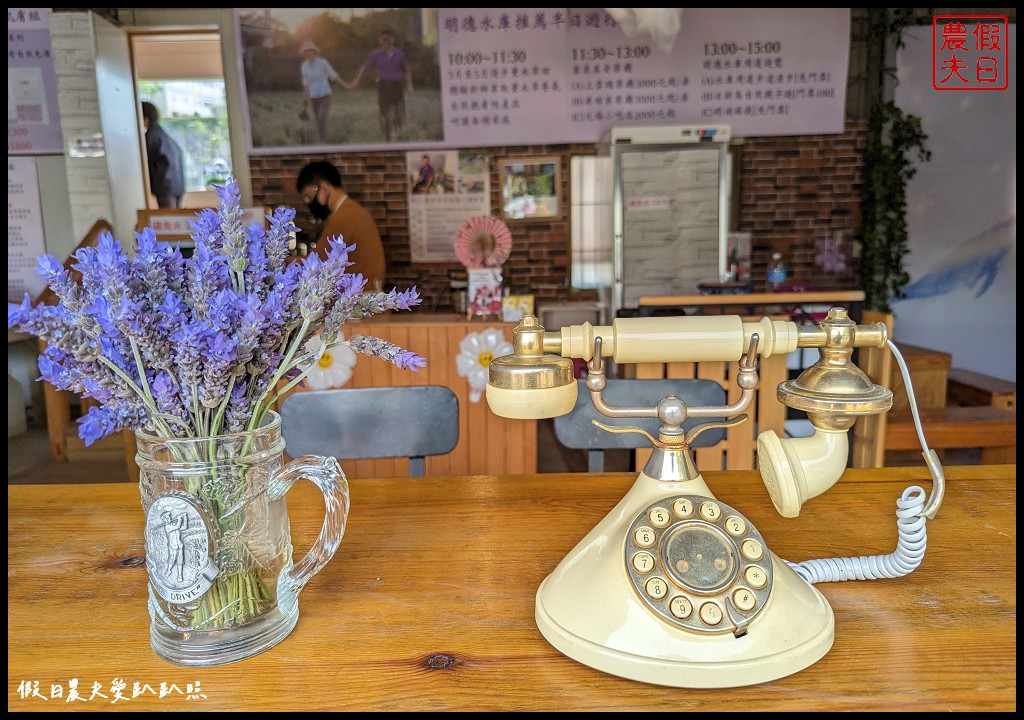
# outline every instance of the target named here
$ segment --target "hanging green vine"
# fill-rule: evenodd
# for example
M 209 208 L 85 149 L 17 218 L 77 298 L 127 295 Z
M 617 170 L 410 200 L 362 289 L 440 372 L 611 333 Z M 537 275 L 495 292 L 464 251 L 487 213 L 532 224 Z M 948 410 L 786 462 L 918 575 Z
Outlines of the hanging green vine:
M 905 113 L 892 102 L 880 102 L 872 109 L 869 125 L 867 147 L 865 153 L 865 175 L 863 187 L 862 208 L 864 226 L 861 259 L 861 273 L 866 308 L 891 314 L 890 301 L 905 298 L 903 289 L 911 280 L 904 268 L 904 257 L 909 253 L 906 214 L 907 184 L 917 171 L 909 156 L 915 150 L 920 161 L 929 161 L 931 154 L 924 146 L 928 136 L 923 132 L 921 118 Z
M 904 112 L 893 102 L 880 99 L 871 109 L 864 161 L 864 177 L 861 206 L 863 225 L 860 271 L 867 309 L 888 313 L 892 313 L 891 302 L 905 297 L 903 289 L 911 280 L 904 267 L 904 257 L 909 253 L 906 214 L 906 196 L 907 184 L 917 171 L 911 158 L 915 151 L 919 161 L 926 162 L 932 157 L 925 145 L 927 137 L 923 130 L 921 118 Z M 914 23 L 913 9 L 896 9 L 895 15 L 889 15 L 884 8 L 875 21 L 874 31 L 897 35 L 897 47 L 903 47 L 901 33 L 906 26 Z M 884 68 L 885 72 L 892 73 L 894 68 Z

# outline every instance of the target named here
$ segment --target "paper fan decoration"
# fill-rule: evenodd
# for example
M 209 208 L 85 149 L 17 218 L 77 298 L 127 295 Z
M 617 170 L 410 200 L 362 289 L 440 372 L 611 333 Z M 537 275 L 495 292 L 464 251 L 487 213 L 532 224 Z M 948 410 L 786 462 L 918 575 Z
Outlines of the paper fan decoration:
M 455 244 L 455 250 L 458 260 L 468 268 L 476 268 L 499 267 L 508 259 L 512 246 L 511 232 L 505 223 L 498 219 L 490 216 L 478 216 L 467 219 L 458 229 Z

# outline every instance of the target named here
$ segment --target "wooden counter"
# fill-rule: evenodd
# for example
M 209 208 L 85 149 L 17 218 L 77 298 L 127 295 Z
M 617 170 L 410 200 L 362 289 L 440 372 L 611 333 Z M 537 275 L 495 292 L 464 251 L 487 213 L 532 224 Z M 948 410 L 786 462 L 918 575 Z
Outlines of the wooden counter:
M 862 290 L 831 290 L 823 291 L 705 295 L 643 296 L 637 299 L 641 314 L 648 313 L 654 308 L 679 308 L 696 307 L 703 311 L 713 311 L 721 313 L 737 313 L 749 315 L 778 314 L 798 314 L 802 308 L 821 305 L 846 307 L 855 320 L 859 319 L 865 295 Z M 776 308 L 776 312 L 768 312 L 772 308 Z
M 456 363 L 461 341 L 469 334 L 481 332 L 488 328 L 498 328 L 510 344 L 516 323 L 479 319 L 468 320 L 454 314 L 428 314 L 416 308 L 410 312 L 385 313 L 364 320 L 345 323 L 344 332 L 346 337 L 359 334 L 381 338 L 417 353 L 426 359 L 427 366 L 415 372 L 400 369 L 380 359 L 358 356 L 351 381 L 344 387 L 439 385 L 451 388 L 458 398 L 460 411 L 460 440 L 451 454 L 426 458 L 427 475 L 531 473 L 537 469 L 537 421 L 506 419 L 491 412 L 483 395 L 476 403 L 471 400 L 471 389 L 467 379 L 457 374 Z M 345 470 L 349 477 L 375 477 L 401 475 L 407 472 L 407 460 L 378 459 L 345 462 Z
M 734 712 L 809 711 L 1014 711 L 1016 707 L 1016 466 L 947 467 L 946 500 L 928 527 L 928 548 L 920 568 L 899 579 L 818 584 L 836 614 L 835 642 L 825 657 L 805 670 L 767 684 L 718 690 L 690 690 L 649 685 L 604 674 L 564 656 L 547 642 L 534 624 L 535 596 L 541 581 L 630 488 L 636 476 L 623 473 L 353 479 L 348 527 L 336 556 L 300 595 L 298 627 L 281 644 L 244 662 L 212 669 L 183 668 L 160 660 L 150 647 L 143 537 L 143 517 L 137 487 L 128 484 L 8 486 L 8 710 L 163 711 L 725 711 Z M 777 516 L 757 472 L 705 472 L 708 487 L 752 521 L 775 553 L 786 560 L 892 552 L 896 540 L 895 499 L 912 483 L 931 491 L 924 467 L 849 470 L 834 488 L 804 506 L 798 519 Z M 288 500 L 295 547 L 308 547 L 321 526 L 322 499 L 311 483 L 298 483 Z M 69 685 L 74 679 L 80 692 L 92 700 L 66 703 Z M 117 700 L 111 687 L 124 682 L 126 700 Z M 131 700 L 135 684 L 153 689 Z M 63 698 L 48 699 L 54 688 L 62 689 Z

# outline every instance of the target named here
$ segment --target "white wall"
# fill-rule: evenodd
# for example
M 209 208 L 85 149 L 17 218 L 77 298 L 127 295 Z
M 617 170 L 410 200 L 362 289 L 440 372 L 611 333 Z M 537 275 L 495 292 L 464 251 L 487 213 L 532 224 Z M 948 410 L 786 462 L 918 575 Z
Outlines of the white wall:
M 1016 27 L 1010 24 L 1008 89 L 1004 91 L 953 91 L 932 89 L 932 26 L 911 28 L 904 32 L 906 46 L 899 54 L 895 103 L 906 112 L 921 116 L 931 162 L 920 163 L 908 187 L 909 256 L 904 260 L 912 282 L 906 289 L 914 296 L 892 304 L 895 315 L 894 340 L 951 353 L 952 365 L 1016 382 L 1016 74 Z
M 52 52 L 58 88 L 58 101 L 65 144 L 77 137 L 90 137 L 102 134 L 96 71 L 95 41 L 93 35 L 93 13 L 60 12 L 50 14 Z M 106 157 L 71 157 L 63 156 L 66 171 L 65 192 L 58 194 L 40 177 L 40 195 L 46 233 L 46 250 L 61 259 L 66 258 L 99 219 L 113 220 L 112 190 Z M 67 201 L 72 223 L 71 235 L 54 235 L 46 225 L 46 218 L 53 213 L 63 212 L 63 208 L 55 207 Z
M 102 130 L 107 150 L 107 168 L 111 179 L 113 216 L 112 221 L 116 237 L 127 246 L 132 245 L 138 218 L 138 210 L 146 206 L 146 193 L 143 169 L 143 140 L 140 134 L 140 111 L 136 100 L 128 41 L 125 32 L 100 17 L 94 16 L 94 32 L 96 44 L 96 77 Z

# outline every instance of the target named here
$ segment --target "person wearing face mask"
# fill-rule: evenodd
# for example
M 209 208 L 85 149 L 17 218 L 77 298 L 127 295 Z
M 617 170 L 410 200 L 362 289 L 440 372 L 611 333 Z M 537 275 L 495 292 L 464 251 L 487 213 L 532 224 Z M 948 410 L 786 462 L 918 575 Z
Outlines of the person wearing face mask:
M 383 290 L 386 277 L 386 259 L 380 234 L 374 219 L 369 212 L 342 189 L 340 173 L 334 165 L 326 161 L 313 161 L 303 167 L 296 180 L 296 188 L 312 214 L 321 224 L 316 240 L 316 254 L 322 258 L 326 258 L 331 240 L 340 237 L 346 246 L 356 245 L 347 258 L 353 263 L 347 270 L 351 273 L 361 273 L 367 280 L 366 287 L 368 291 Z

